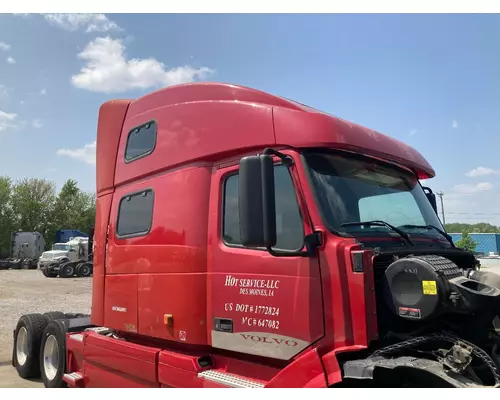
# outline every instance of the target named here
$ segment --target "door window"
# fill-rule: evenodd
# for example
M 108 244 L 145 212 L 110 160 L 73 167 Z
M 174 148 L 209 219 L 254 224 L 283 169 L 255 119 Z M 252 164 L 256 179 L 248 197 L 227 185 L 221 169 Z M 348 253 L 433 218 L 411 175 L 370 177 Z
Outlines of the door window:
M 274 249 L 289 250 L 299 250 L 303 247 L 304 229 L 294 187 L 291 176 L 286 166 L 279 165 L 275 167 L 275 191 L 276 211 L 277 243 Z M 226 180 L 224 186 L 223 238 L 226 245 L 241 246 L 240 235 L 238 198 L 238 192 L 239 174 L 232 174 Z

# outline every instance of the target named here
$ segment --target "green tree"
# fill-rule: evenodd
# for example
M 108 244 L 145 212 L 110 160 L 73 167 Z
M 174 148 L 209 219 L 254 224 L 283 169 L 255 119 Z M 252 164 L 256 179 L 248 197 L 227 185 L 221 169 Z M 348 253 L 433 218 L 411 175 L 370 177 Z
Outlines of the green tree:
M 76 181 L 69 179 L 63 186 L 60 192 L 56 194 L 56 187 L 55 183 L 43 179 L 27 178 L 13 184 L 10 177 L 0 177 L 0 257 L 9 257 L 11 234 L 16 231 L 39 231 L 44 237 L 49 249 L 55 240 L 55 232 L 59 229 L 75 229 L 88 233 L 89 228 L 94 226 L 96 199 L 94 194 L 81 191 Z
M 500 233 L 500 228 L 496 226 L 489 223 L 481 222 L 476 224 L 458 223 L 450 223 L 446 224 L 446 231 L 450 233 L 457 233 L 466 231 L 470 233 Z
M 11 178 L 4 176 L 0 178 L 0 257 L 8 257 L 10 251 L 11 233 L 15 228 L 15 221 L 11 205 L 12 183 Z
M 43 179 L 33 178 L 26 178 L 13 185 L 11 197 L 11 205 L 16 231 L 37 231 L 45 236 L 48 229 L 56 195 L 55 183 Z
M 49 247 L 54 243 L 56 231 L 60 229 L 76 229 L 88 234 L 89 228 L 94 225 L 95 213 L 95 195 L 87 193 L 80 190 L 76 181 L 72 179 L 68 179 L 64 184 L 61 190 L 55 199 L 53 208 L 51 214 L 51 221 L 47 236 L 45 239 Z
M 477 244 L 477 242 L 473 240 L 469 233 L 466 231 L 464 231 L 461 238 L 456 244 L 457 247 L 471 252 L 474 252 L 476 248 Z

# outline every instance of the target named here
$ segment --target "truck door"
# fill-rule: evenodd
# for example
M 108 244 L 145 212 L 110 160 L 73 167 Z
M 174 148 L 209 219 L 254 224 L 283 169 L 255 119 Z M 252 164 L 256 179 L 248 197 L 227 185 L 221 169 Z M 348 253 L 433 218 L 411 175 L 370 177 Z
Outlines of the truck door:
M 284 360 L 288 360 L 322 337 L 324 332 L 322 297 L 318 257 L 274 257 L 265 250 L 244 248 L 240 243 L 238 196 L 238 164 L 215 169 L 212 182 L 209 225 L 208 270 L 208 292 L 209 336 L 213 347 L 232 351 Z M 304 203 L 299 195 L 300 184 L 294 165 L 290 169 L 279 163 L 275 168 L 275 184 L 278 240 L 276 250 L 298 250 L 302 248 L 304 235 L 313 232 Z

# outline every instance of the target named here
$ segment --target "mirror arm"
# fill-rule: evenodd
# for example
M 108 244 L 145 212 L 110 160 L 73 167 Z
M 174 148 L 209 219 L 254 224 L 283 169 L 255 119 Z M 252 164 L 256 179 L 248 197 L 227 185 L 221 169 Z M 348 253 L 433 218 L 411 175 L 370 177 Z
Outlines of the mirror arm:
M 268 155 L 272 155 L 276 156 L 281 159 L 282 162 L 288 167 L 289 167 L 294 164 L 293 158 L 289 156 L 271 148 L 268 148 L 264 149 L 263 154 Z
M 296 256 L 305 257 L 314 257 L 316 254 L 316 249 L 322 245 L 322 233 L 319 231 L 317 231 L 305 236 L 304 240 L 304 244 L 307 249 L 304 251 L 294 251 L 290 252 L 284 251 L 277 251 L 271 248 L 272 247 L 267 247 L 267 251 L 273 256 L 278 257 L 298 257 Z

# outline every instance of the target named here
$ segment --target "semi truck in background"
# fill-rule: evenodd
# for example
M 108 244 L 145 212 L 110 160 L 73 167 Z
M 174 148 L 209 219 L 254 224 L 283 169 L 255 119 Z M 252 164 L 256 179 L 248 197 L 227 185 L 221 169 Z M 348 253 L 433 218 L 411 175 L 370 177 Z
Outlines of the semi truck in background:
M 237 85 L 214 83 L 196 83 L 165 88 L 135 100 L 111 100 L 99 109 L 96 156 L 97 215 L 95 220 L 92 307 L 91 316 L 54 313 L 22 315 L 13 333 L 13 364 L 21 378 L 41 377 L 46 387 L 234 387 L 257 388 L 296 387 L 500 387 L 500 337 L 493 324 L 500 311 L 500 276 L 480 270 L 474 254 L 455 247 L 437 216 L 435 194 L 419 182 L 434 177 L 435 171 L 418 151 L 400 141 L 288 99 Z
M 58 276 L 63 278 L 67 278 L 75 276 L 80 277 L 87 277 L 91 275 L 93 270 L 92 257 L 92 240 L 87 236 L 80 236 L 74 237 L 62 234 L 55 236 L 59 239 L 70 238 L 66 243 L 56 243 L 52 246 L 52 250 L 44 252 L 38 260 L 38 267 L 42 272 L 45 277 L 53 278 Z M 79 231 L 71 231 L 71 233 L 78 232 Z
M 45 249 L 45 240 L 42 234 L 38 232 L 13 232 L 11 235 L 11 239 L 9 253 L 9 258 L 3 259 L 0 260 L 0 269 L 36 269 L 38 259 Z

